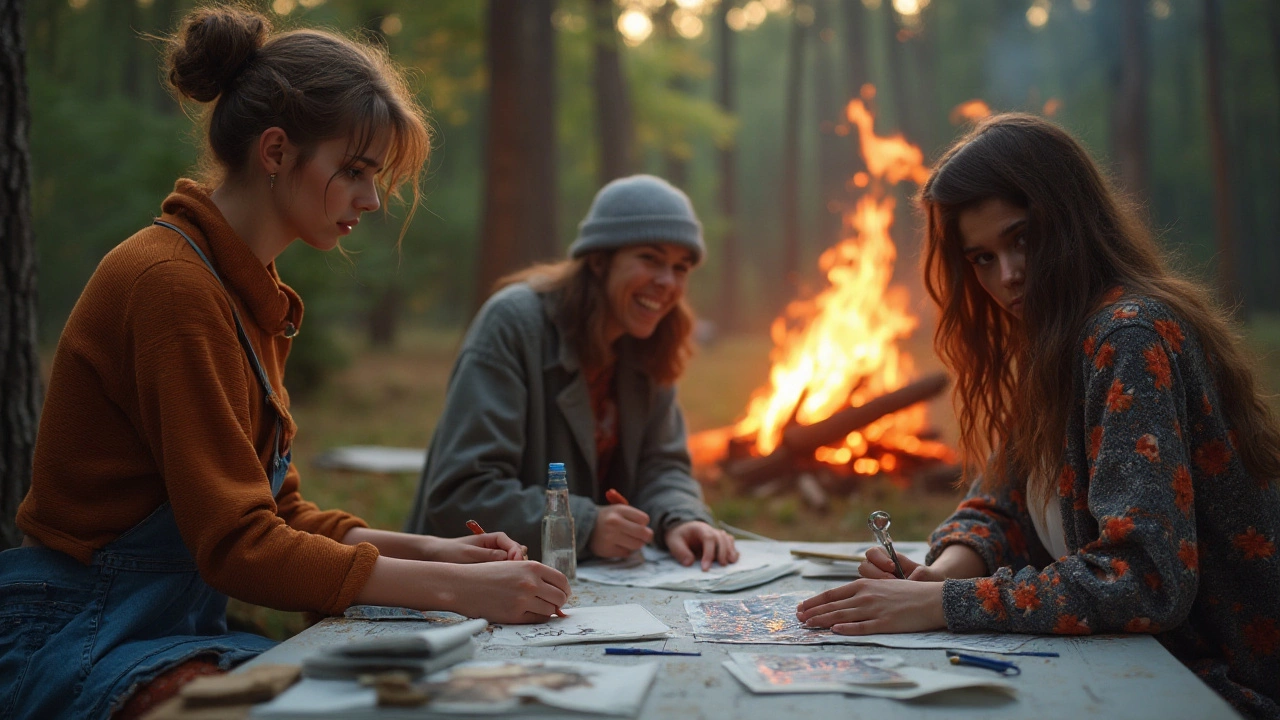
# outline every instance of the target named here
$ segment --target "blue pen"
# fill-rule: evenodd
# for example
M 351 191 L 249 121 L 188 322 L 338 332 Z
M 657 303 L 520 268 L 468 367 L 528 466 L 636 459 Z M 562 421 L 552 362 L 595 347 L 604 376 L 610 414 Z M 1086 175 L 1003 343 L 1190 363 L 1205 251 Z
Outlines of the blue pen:
M 637 656 L 642 655 L 681 656 L 701 656 L 701 652 L 682 652 L 641 648 L 606 647 L 605 650 L 605 655 L 633 655 Z
M 947 651 L 946 655 L 952 665 L 965 665 L 983 668 L 1007 675 L 1020 675 L 1020 668 L 1012 662 L 998 660 L 951 651 Z

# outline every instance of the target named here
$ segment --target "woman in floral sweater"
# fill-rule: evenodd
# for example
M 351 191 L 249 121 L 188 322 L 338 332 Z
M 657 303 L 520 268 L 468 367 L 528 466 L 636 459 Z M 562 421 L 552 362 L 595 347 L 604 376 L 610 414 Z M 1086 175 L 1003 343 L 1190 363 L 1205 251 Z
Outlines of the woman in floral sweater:
M 825 592 L 799 605 L 799 620 L 847 634 L 933 630 L 1069 634 L 1148 632 L 1247 716 L 1280 718 L 1280 431 L 1255 382 L 1247 357 L 1206 291 L 1168 271 L 1151 236 L 1114 194 L 1082 147 L 1061 129 L 1037 117 L 1004 114 L 983 122 L 943 156 L 921 195 L 927 218 L 926 285 L 941 309 L 935 347 L 954 373 L 967 475 L 978 476 L 958 510 L 933 534 L 926 566 L 903 560 L 908 580 L 896 580 L 888 556 L 873 550 L 858 581 Z

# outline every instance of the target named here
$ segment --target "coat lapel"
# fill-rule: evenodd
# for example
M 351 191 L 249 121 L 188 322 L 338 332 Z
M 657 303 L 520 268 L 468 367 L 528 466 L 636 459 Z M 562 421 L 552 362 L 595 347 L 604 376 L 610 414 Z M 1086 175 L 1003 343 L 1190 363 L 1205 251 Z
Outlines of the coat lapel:
M 622 455 L 624 477 L 619 479 L 627 490 L 633 491 L 632 482 L 636 471 L 641 441 L 643 436 L 645 420 L 648 416 L 646 390 L 641 371 L 632 358 L 632 354 L 624 350 L 618 362 L 616 385 L 618 396 L 619 448 Z
M 561 366 L 570 380 L 556 396 L 556 403 L 563 420 L 586 462 L 592 478 L 592 485 L 598 474 L 594 422 L 594 417 L 585 375 L 581 370 L 579 359 L 564 340 L 565 332 L 555 321 L 554 304 L 550 298 L 543 297 L 544 310 L 556 331 L 555 338 L 551 344 L 553 363 Z

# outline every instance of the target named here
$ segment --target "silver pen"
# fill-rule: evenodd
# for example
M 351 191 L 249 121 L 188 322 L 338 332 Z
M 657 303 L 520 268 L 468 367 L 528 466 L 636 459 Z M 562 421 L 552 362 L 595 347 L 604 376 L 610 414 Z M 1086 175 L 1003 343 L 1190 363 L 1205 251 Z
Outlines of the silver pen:
M 871 513 L 868 520 L 868 526 L 887 553 L 894 564 L 897 577 L 901 579 L 907 579 L 903 571 L 893 546 L 889 531 L 891 520 L 890 516 L 887 512 L 878 510 Z

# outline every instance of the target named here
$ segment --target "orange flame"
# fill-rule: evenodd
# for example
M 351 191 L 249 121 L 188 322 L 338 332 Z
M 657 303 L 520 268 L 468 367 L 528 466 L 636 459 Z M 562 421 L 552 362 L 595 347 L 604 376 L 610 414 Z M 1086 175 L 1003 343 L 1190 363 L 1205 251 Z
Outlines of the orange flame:
M 960 125 L 966 122 L 973 122 L 990 116 L 992 112 L 989 106 L 983 101 L 979 99 L 967 101 L 956 106 L 949 115 L 950 122 L 954 125 Z
M 808 425 L 850 405 L 857 405 L 906 385 L 913 378 L 914 360 L 896 345 L 916 329 L 919 321 L 908 309 L 910 300 L 906 288 L 890 285 L 897 256 L 890 234 L 896 201 L 887 195 L 886 186 L 908 180 L 920 185 L 929 177 L 921 151 L 899 135 L 884 137 L 874 134 L 874 120 L 861 99 L 849 103 L 846 116 L 858 131 L 867 171 L 856 176 L 852 185 L 867 190 L 844 219 L 845 238 L 822 254 L 818 262 L 830 285 L 813 299 L 792 301 L 770 329 L 774 343 L 769 384 L 754 394 L 744 417 L 733 427 L 733 436 L 753 441 L 752 452 L 765 456 L 779 446 L 783 430 L 793 420 Z M 814 458 L 831 465 L 851 466 L 854 472 L 869 475 L 898 468 L 897 452 L 949 460 L 953 452 L 944 444 L 919 438 L 926 425 L 926 407 L 917 405 L 884 417 L 847 436 L 842 445 L 820 448 Z M 694 437 L 695 455 L 706 456 L 703 440 Z M 872 443 L 879 449 L 872 458 Z

